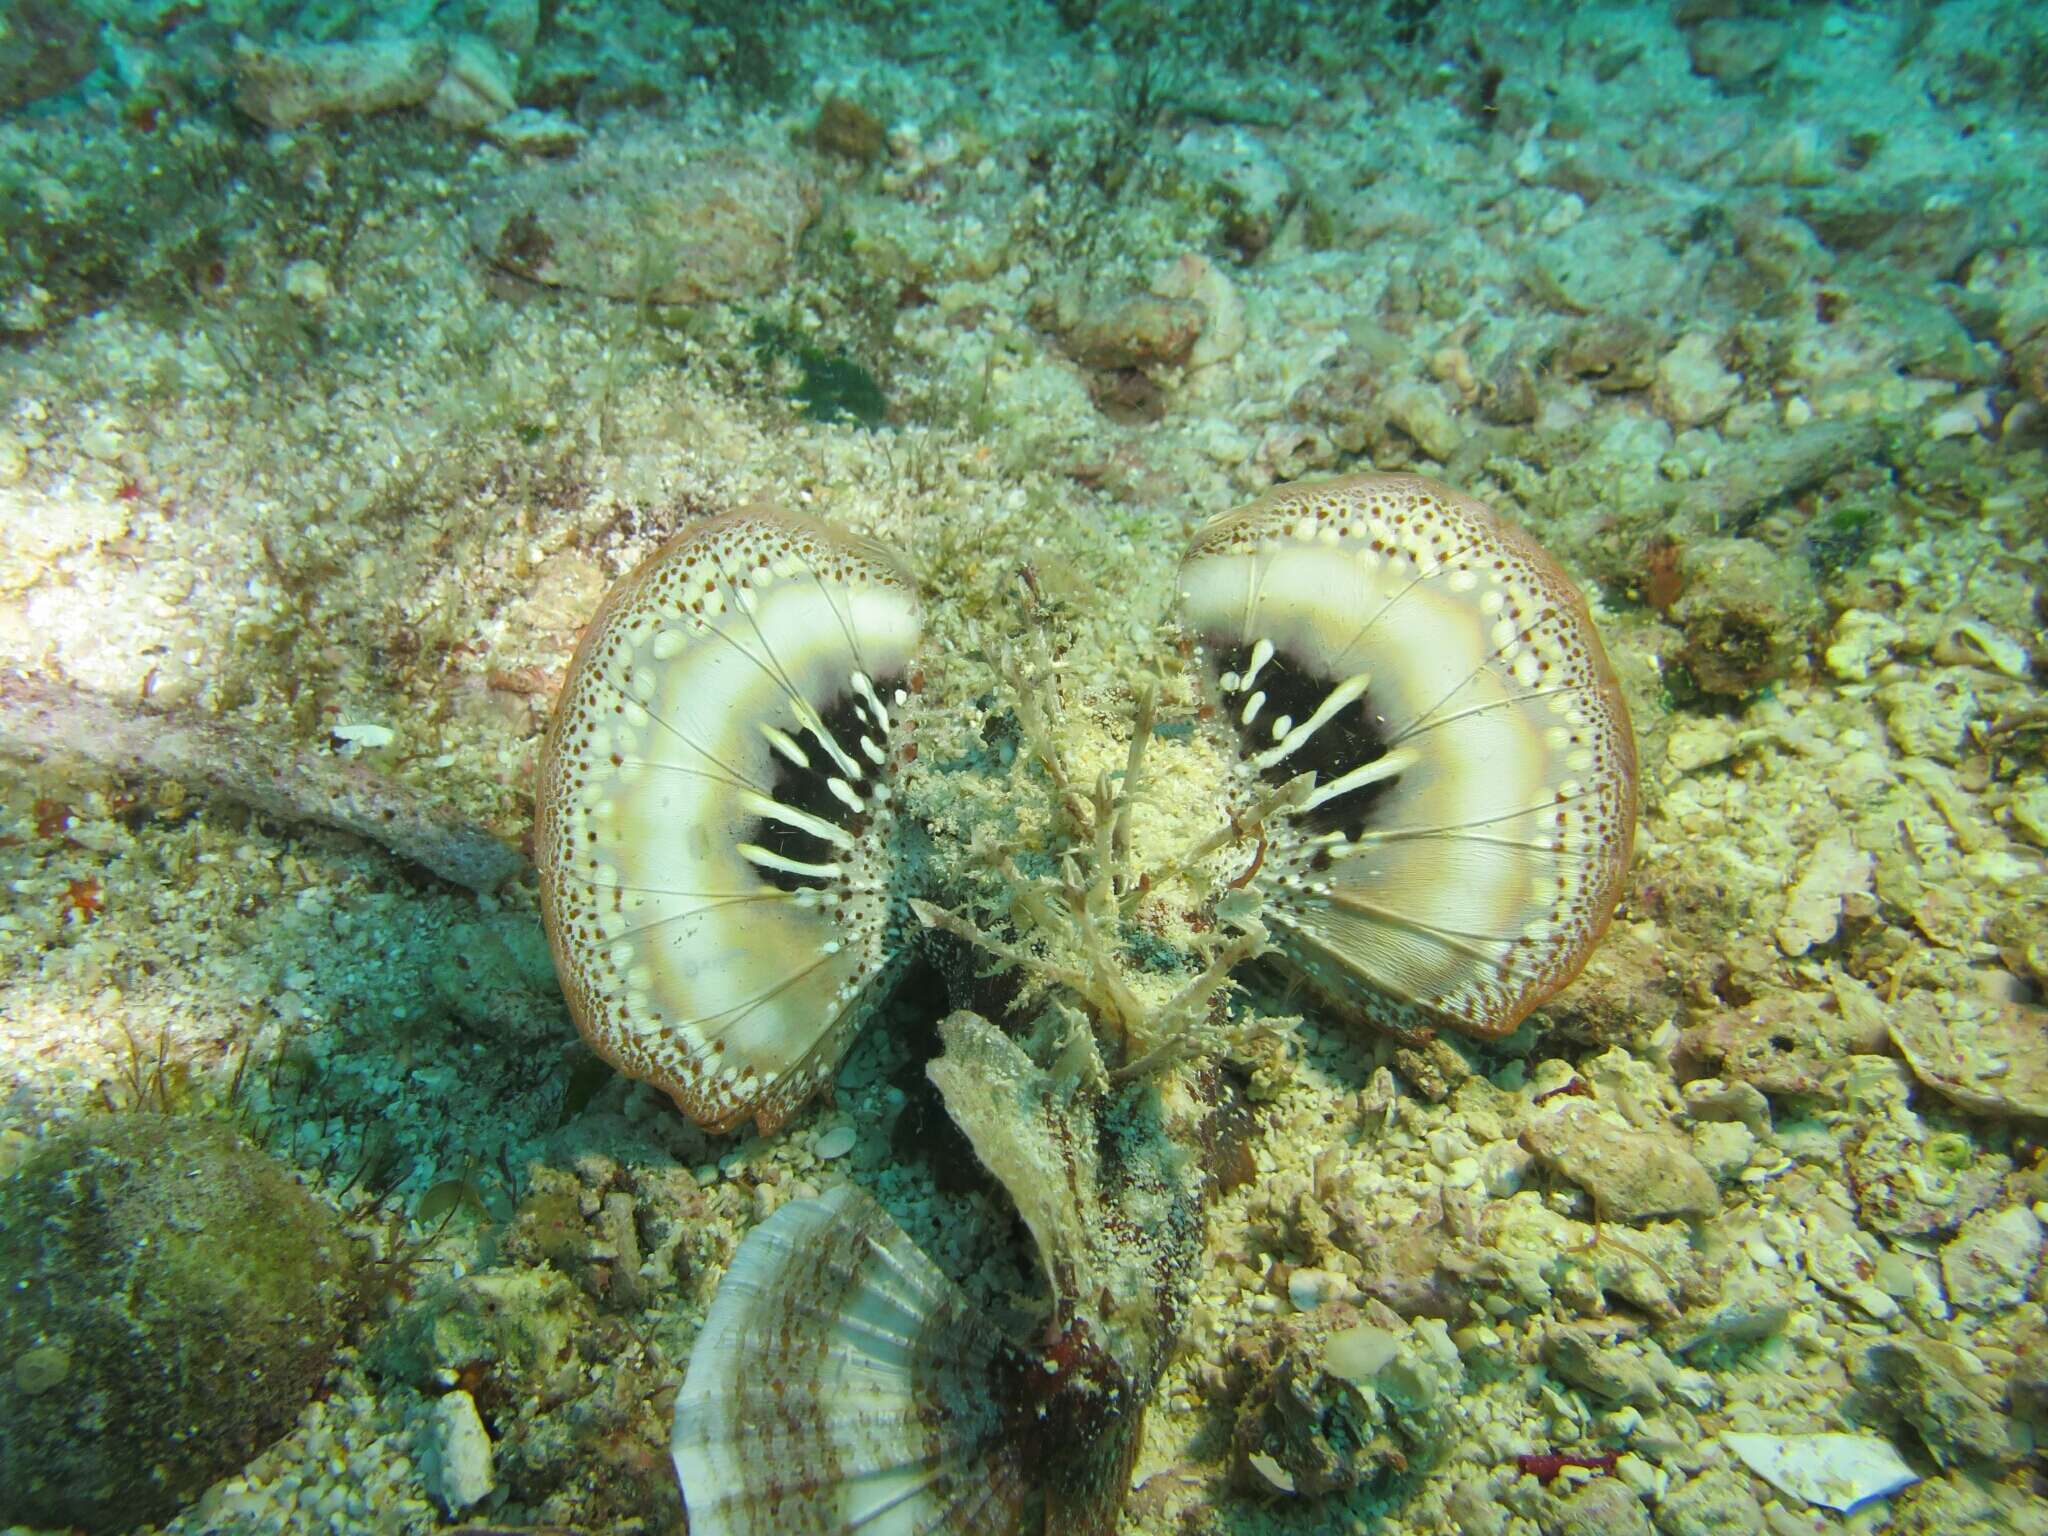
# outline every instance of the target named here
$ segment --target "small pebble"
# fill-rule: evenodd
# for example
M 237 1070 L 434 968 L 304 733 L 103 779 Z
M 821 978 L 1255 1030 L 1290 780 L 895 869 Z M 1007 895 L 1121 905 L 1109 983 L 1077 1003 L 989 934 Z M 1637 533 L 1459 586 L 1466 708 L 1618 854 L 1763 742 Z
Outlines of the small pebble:
M 310 306 L 322 305 L 334 295 L 329 273 L 321 263 L 311 260 L 297 260 L 286 267 L 283 276 L 284 291 L 295 300 Z
M 450 1517 L 462 1513 L 490 1493 L 495 1486 L 492 1446 L 471 1394 L 458 1390 L 446 1393 L 436 1401 L 429 1436 L 431 1448 L 430 1490 Z
M 1343 1277 L 1324 1270 L 1309 1268 L 1297 1268 L 1289 1275 L 1287 1286 L 1289 1299 L 1298 1311 L 1311 1311 L 1339 1295 L 1346 1288 Z
M 852 1150 L 857 1140 L 857 1134 L 851 1125 L 839 1125 L 823 1133 L 817 1138 L 814 1148 L 815 1155 L 821 1160 L 831 1161 L 844 1156 Z

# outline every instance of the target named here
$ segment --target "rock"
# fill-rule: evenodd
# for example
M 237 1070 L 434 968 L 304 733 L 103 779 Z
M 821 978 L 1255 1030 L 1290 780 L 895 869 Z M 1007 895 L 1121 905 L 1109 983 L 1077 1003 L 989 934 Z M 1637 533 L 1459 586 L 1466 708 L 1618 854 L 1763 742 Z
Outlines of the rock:
M 362 115 L 425 103 L 441 84 L 448 62 L 447 50 L 437 41 L 419 39 L 380 39 L 366 42 L 304 43 L 271 49 L 238 40 L 234 58 L 237 107 L 266 127 L 288 129 L 319 119 Z
M 1960 1463 L 2002 1463 L 2020 1455 L 2005 1417 L 1994 1406 L 2001 1389 L 1977 1358 L 1960 1347 L 1939 1340 L 1903 1335 L 1872 1343 L 1857 1363 L 1853 1379 L 1879 1406 L 1911 1427 L 1937 1462 L 1946 1467 Z
M 425 104 L 427 112 L 438 121 L 461 130 L 483 130 L 513 112 L 517 104 L 513 92 L 513 69 L 503 53 L 487 37 L 462 33 L 449 45 L 445 74 Z
M 651 131 L 637 138 L 604 136 L 570 162 L 540 162 L 517 168 L 471 217 L 472 238 L 488 260 L 508 272 L 531 281 L 633 301 L 680 304 L 746 297 L 768 291 L 780 283 L 798 240 L 819 210 L 818 187 L 786 156 L 735 145 L 679 151 L 670 139 Z
M 0 0 L 0 113 L 69 89 L 93 69 L 98 53 L 99 20 L 89 9 L 71 0 Z
M 1848 609 L 1838 617 L 1832 639 L 1824 654 L 1829 671 L 1840 680 L 1852 682 L 1868 681 L 1874 672 L 1890 661 L 1892 649 L 1907 637 L 1904 628 L 1885 614 L 1863 609 Z
M 289 263 L 282 276 L 282 286 L 285 293 L 296 301 L 309 307 L 317 307 L 329 301 L 334 296 L 332 282 L 326 268 L 316 260 L 302 259 Z
M 1978 998 L 1959 998 L 1937 1006 L 1921 998 L 1916 1006 L 1896 1010 L 1889 1021 L 1891 1039 L 1919 1081 L 1964 1107 L 1983 1113 L 2048 1119 L 2048 1016 L 2039 1008 Z
M 217 1479 L 241 1467 L 294 1423 L 325 1376 L 359 1296 L 359 1259 L 335 1216 L 285 1170 L 230 1126 L 192 1116 L 137 1112 L 85 1118 L 39 1142 L 0 1194 L 0 1431 L 0 1519 L 108 1533 L 167 1519 Z
M 1538 1116 L 1522 1131 L 1521 1142 L 1551 1170 L 1587 1190 L 1601 1219 L 1634 1222 L 1670 1217 L 1705 1218 L 1719 1210 L 1719 1193 L 1712 1178 L 1679 1138 L 1670 1133 L 1631 1130 L 1612 1121 L 1588 1104 L 1574 1103 Z
M 17 436 L 9 432 L 0 432 L 0 485 L 16 485 L 25 478 L 28 470 L 28 457 L 27 448 Z
M 1239 1485 L 1260 1493 L 1283 1492 L 1307 1499 L 1350 1490 L 1384 1472 L 1404 1469 L 1409 1459 L 1384 1402 L 1371 1390 L 1321 1367 L 1319 1347 L 1310 1335 L 1290 1325 L 1247 1336 L 1234 1343 L 1230 1352 L 1232 1367 L 1247 1378 L 1232 1427 L 1231 1450 Z
M 1656 379 L 1662 337 L 1652 324 L 1631 314 L 1596 316 L 1573 324 L 1555 355 L 1556 368 L 1570 376 L 1582 378 L 1602 392 L 1623 392 L 1649 388 Z
M 1721 1358 L 1780 1333 L 1793 1314 L 1795 1302 L 1776 1278 L 1763 1277 L 1752 1271 L 1724 1284 L 1712 1303 L 1690 1309 L 1663 1333 L 1666 1343 L 1683 1355 L 1704 1349 L 1706 1357 Z
M 857 1143 L 858 1134 L 852 1125 L 842 1124 L 824 1132 L 818 1137 L 813 1146 L 814 1155 L 821 1160 L 828 1161 L 835 1160 L 851 1152 Z
M 496 1486 L 491 1442 L 470 1392 L 454 1389 L 435 1401 L 427 1437 L 427 1452 L 423 1469 L 430 1493 L 451 1518 L 460 1515 L 488 1495 Z
M 1716 337 L 1704 332 L 1688 332 L 1658 361 L 1652 391 L 1652 402 L 1667 421 L 1680 430 L 1710 423 L 1726 412 L 1743 382 L 1743 377 L 1724 368 L 1718 359 Z
M 1892 1499 L 1881 1528 L 1885 1536 L 2048 1536 L 2048 1501 L 2034 1493 L 1960 1472 L 1927 1479 Z
M 1554 1510 L 1539 1517 L 1538 1524 L 1545 1536 L 1653 1536 L 1653 1528 L 1639 1496 L 1619 1479 L 1604 1477 L 1594 1479 L 1557 1501 Z
M 1542 1362 L 1560 1378 L 1606 1402 L 1647 1406 L 1661 1400 L 1662 1388 L 1651 1361 L 1625 1344 L 1610 1331 L 1579 1325 L 1556 1327 L 1544 1335 L 1538 1354 Z
M 2023 1301 L 2041 1260 L 2044 1229 L 2040 1220 L 2027 1207 L 2016 1205 L 2001 1210 L 1981 1212 L 1965 1221 L 1956 1236 L 1943 1247 L 1940 1261 L 1944 1284 L 1952 1305 L 1981 1312 L 2008 1310 Z
M 489 39 L 508 53 L 516 56 L 524 54 L 534 47 L 538 39 L 541 21 L 541 0 L 490 0 L 482 21 L 482 30 Z
M 1703 692 L 1740 698 L 1788 675 L 1806 655 L 1808 631 L 1819 621 L 1822 611 L 1809 563 L 1750 539 L 1708 538 L 1683 546 L 1677 562 L 1683 590 L 1669 612 L 1686 637 L 1679 658 Z
M 1661 1536 L 1749 1536 L 1765 1528 L 1763 1514 L 1745 1479 L 1724 1467 L 1706 1470 L 1666 1495 L 1657 1506 L 1656 1527 Z
M 1688 54 L 1694 71 L 1728 85 L 1740 85 L 1753 80 L 1775 66 L 1790 44 L 1790 30 L 1781 22 L 1757 19 L 1714 19 L 1709 19 L 1692 28 L 1687 37 Z
M 1168 298 L 1149 293 L 1099 299 L 1089 304 L 1070 326 L 1063 328 L 1062 341 L 1070 354 L 1087 367 L 1110 370 L 1186 363 L 1207 319 L 1202 306 L 1192 300 Z
M 1196 125 L 1183 134 L 1174 149 L 1183 176 L 1210 199 L 1221 215 L 1225 242 L 1248 261 L 1266 250 L 1295 199 L 1294 179 L 1287 167 L 1261 137 L 1239 124 Z
M 1838 931 L 1844 902 L 1850 896 L 1870 893 L 1875 862 L 1870 854 L 1858 849 L 1846 831 L 1825 836 L 1803 861 L 1797 882 L 1789 893 L 1783 915 L 1773 931 L 1779 949 L 1789 957 L 1800 957 L 1816 946 L 1832 941 Z
M 1149 286 L 1152 293 L 1165 298 L 1191 301 L 1200 306 L 1205 316 L 1201 332 L 1186 355 L 1186 366 L 1197 370 L 1234 357 L 1242 348 L 1247 337 L 1242 301 L 1226 274 L 1206 257 L 1189 252 L 1155 273 Z
M 865 165 L 880 158 L 885 145 L 885 128 L 880 118 L 860 104 L 846 97 L 833 95 L 823 103 L 813 131 L 813 139 L 819 149 Z

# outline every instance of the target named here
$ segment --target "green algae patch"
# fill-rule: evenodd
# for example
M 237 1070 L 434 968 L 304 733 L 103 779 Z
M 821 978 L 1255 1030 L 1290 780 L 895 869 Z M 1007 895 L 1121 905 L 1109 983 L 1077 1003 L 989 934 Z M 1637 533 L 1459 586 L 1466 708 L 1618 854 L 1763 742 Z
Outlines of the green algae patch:
M 220 1477 L 240 1467 L 291 1425 L 327 1372 L 357 1290 L 357 1258 L 336 1217 L 230 1125 L 205 1119 L 137 1113 L 88 1119 L 47 1139 L 0 1188 L 0 1378 L 0 1513 L 35 1524 L 111 1532 L 166 1518 Z

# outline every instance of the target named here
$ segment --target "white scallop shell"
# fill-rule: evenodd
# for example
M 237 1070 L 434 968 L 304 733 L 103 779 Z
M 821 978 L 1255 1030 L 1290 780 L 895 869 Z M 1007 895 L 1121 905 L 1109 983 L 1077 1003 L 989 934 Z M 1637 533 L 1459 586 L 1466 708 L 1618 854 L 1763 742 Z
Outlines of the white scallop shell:
M 672 1449 L 693 1536 L 988 1536 L 1017 1529 L 1026 1493 L 1020 1446 L 1006 1431 L 1004 1364 L 1010 1355 L 999 1332 L 919 1250 L 876 1203 L 855 1186 L 841 1185 L 821 1197 L 787 1203 L 747 1235 L 715 1297 L 676 1403 Z
M 1275 813 L 1237 880 L 1254 885 L 1283 960 L 1336 1006 L 1404 1034 L 1440 1022 L 1479 1035 L 1503 1034 L 1577 972 L 1611 915 L 1628 862 L 1634 826 L 1634 753 L 1624 704 L 1582 599 L 1547 554 L 1478 501 L 1416 475 L 1366 475 L 1279 489 L 1206 525 L 1183 561 L 1179 582 L 1181 616 L 1209 654 L 1220 701 L 1243 740 L 1246 804 L 1310 770 L 1315 783 L 1295 809 Z
M 667 543 L 609 594 L 578 649 L 545 743 L 535 825 L 543 911 L 563 988 L 584 1037 L 619 1070 L 662 1087 L 698 1123 L 723 1131 L 751 1116 L 764 1134 L 781 1126 L 836 1066 L 903 955 L 905 918 L 891 779 L 905 676 L 921 630 L 915 590 L 900 564 L 882 548 L 775 507 L 757 506 L 693 525 Z

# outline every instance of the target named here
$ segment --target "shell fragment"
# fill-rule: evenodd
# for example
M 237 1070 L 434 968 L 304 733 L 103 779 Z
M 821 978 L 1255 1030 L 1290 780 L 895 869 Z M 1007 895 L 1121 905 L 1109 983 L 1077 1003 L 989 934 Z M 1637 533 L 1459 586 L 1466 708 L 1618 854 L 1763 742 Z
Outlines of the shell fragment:
M 1920 1480 L 1889 1441 L 1875 1436 L 1843 1433 L 1780 1436 L 1760 1433 L 1724 1433 L 1720 1438 L 1748 1468 L 1776 1488 L 1811 1503 L 1845 1513 L 1870 1500 L 1892 1494 Z

